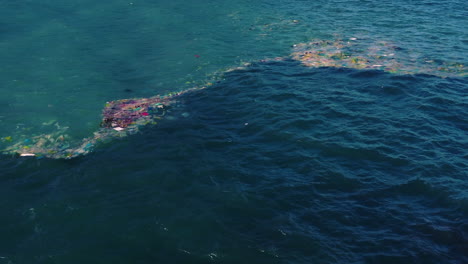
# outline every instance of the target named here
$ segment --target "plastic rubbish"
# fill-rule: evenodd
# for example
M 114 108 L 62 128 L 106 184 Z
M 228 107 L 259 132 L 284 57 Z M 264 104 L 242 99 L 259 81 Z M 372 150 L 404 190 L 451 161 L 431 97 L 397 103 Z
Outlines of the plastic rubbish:
M 166 114 L 180 99 L 180 95 L 205 88 L 214 84 L 210 82 L 205 86 L 192 88 L 182 92 L 170 93 L 164 96 L 156 96 L 148 98 L 137 98 L 117 100 L 106 103 L 102 113 L 102 120 L 99 128 L 93 135 L 78 142 L 71 144 L 67 135 L 65 134 L 67 127 L 61 126 L 54 121 L 49 122 L 57 129 L 55 133 L 25 138 L 20 136 L 14 138 L 17 143 L 13 143 L 13 137 L 9 136 L 0 139 L 3 143 L 7 142 L 11 144 L 3 153 L 15 154 L 24 157 L 34 156 L 44 158 L 68 159 L 89 153 L 97 144 L 136 133 L 144 126 L 157 123 L 162 118 L 170 119 L 175 117 Z M 346 41 L 338 40 L 318 40 L 306 43 L 293 44 L 293 53 L 288 57 L 282 57 L 260 60 L 262 62 L 288 60 L 293 59 L 299 61 L 302 65 L 310 67 L 327 67 L 380 70 L 395 74 L 413 74 L 422 73 L 431 74 L 443 77 L 454 76 L 467 76 L 466 66 L 458 62 L 450 62 L 423 57 L 417 58 L 412 52 L 410 57 L 409 52 L 395 44 L 383 41 L 370 42 L 353 37 Z M 246 69 L 251 63 L 245 63 L 241 66 L 229 69 L 223 72 Z M 188 117 L 189 113 L 183 113 L 182 117 Z M 244 123 L 245 127 L 250 123 Z M 195 55 L 196 59 L 201 56 Z
M 176 92 L 163 96 L 156 96 L 148 98 L 138 98 L 117 100 L 106 103 L 102 113 L 102 120 L 100 129 L 95 132 L 92 136 L 85 138 L 80 142 L 71 143 L 68 137 L 65 133 L 67 128 L 59 125 L 57 123 L 51 124 L 56 128 L 56 132 L 49 134 L 20 139 L 16 144 L 10 145 L 7 149 L 2 151 L 6 154 L 17 154 L 21 157 L 28 157 L 35 156 L 39 158 L 70 159 L 91 152 L 95 146 L 101 142 L 107 142 L 115 138 L 123 137 L 137 133 L 141 127 L 151 124 L 157 124 L 157 120 L 164 118 L 166 113 L 173 104 L 178 103 L 182 94 L 206 88 L 205 86 L 188 89 L 182 92 Z M 4 137 L 1 141 L 12 141 L 12 137 Z
M 367 41 L 353 37 L 346 41 L 336 40 L 332 41 L 328 40 L 317 40 L 306 43 L 301 43 L 293 45 L 293 50 L 291 57 L 306 66 L 311 67 L 326 67 L 382 70 L 396 74 L 417 74 L 422 73 L 435 75 L 441 77 L 447 77 L 466 76 L 467 72 L 466 68 L 462 63 L 428 59 L 429 58 L 421 56 L 418 58 L 417 52 L 404 49 L 393 43 L 384 41 Z

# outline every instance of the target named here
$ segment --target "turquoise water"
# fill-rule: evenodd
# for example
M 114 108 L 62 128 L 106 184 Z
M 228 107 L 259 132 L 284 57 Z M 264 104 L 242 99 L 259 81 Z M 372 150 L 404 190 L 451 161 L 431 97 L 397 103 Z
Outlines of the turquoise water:
M 68 160 L 25 158 L 5 154 L 0 157 L 0 263 L 463 263 L 468 262 L 467 87 L 467 75 L 425 70 L 429 64 L 434 69 L 447 65 L 468 65 L 468 5 L 463 1 L 309 1 L 282 0 L 278 1 L 121 1 L 106 2 L 84 1 L 0 2 L 0 117 L 2 148 L 34 136 L 62 131 L 77 142 L 99 129 L 102 109 L 108 101 L 181 91 L 211 82 L 211 87 L 183 95 L 168 117 L 154 126 L 147 126 L 137 134 L 101 144 L 91 154 Z M 418 69 L 417 75 L 397 74 L 388 71 L 329 67 L 319 68 L 307 67 L 291 57 L 295 45 L 316 39 L 391 43 L 407 62 Z

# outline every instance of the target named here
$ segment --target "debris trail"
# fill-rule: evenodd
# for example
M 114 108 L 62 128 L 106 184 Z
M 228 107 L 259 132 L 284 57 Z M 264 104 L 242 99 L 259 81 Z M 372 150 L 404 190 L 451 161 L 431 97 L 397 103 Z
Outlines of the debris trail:
M 62 127 L 55 123 L 57 128 L 54 133 L 27 138 L 15 139 L 17 143 L 13 143 L 13 137 L 9 136 L 0 139 L 4 142 L 13 144 L 1 152 L 8 154 L 13 154 L 25 157 L 44 157 L 58 159 L 63 158 L 68 159 L 89 153 L 101 142 L 107 142 L 114 138 L 118 138 L 137 133 L 141 127 L 151 124 L 156 124 L 158 120 L 163 119 L 172 106 L 178 102 L 183 94 L 203 89 L 212 84 L 208 82 L 206 86 L 192 88 L 181 92 L 173 93 L 163 96 L 156 96 L 148 98 L 142 98 L 124 99 L 107 102 L 102 113 L 101 126 L 92 136 L 72 145 L 70 137 L 66 133 L 67 127 Z M 370 41 L 353 37 L 346 40 L 315 40 L 310 42 L 293 45 L 293 50 L 290 56 L 261 60 L 261 62 L 289 60 L 293 59 L 308 67 L 318 67 L 351 68 L 361 70 L 378 70 L 396 74 L 429 74 L 441 77 L 464 77 L 468 76 L 465 65 L 459 63 L 433 59 L 420 56 L 393 43 L 385 41 Z M 239 67 L 229 69 L 225 72 L 248 68 L 250 64 L 246 63 Z
M 204 88 L 205 87 L 188 89 L 182 92 L 172 93 L 165 96 L 156 96 L 148 98 L 142 98 L 124 99 L 107 102 L 103 110 L 101 126 L 91 137 L 84 138 L 81 142 L 71 145 L 70 138 L 66 133 L 67 128 L 57 128 L 56 132 L 49 134 L 36 136 L 26 139 L 22 139 L 17 143 L 2 151 L 6 154 L 15 154 L 24 157 L 52 158 L 57 159 L 68 159 L 87 154 L 92 151 L 97 144 L 109 141 L 114 138 L 120 138 L 137 133 L 141 127 L 150 124 L 155 124 L 164 117 L 171 107 L 180 101 L 180 95 Z M 7 137 L 10 142 L 12 137 Z
M 333 67 L 337 68 L 370 69 L 380 70 L 397 74 L 429 74 L 441 77 L 464 77 L 468 76 L 466 68 L 462 63 L 451 61 L 438 60 L 425 57 L 419 55 L 415 52 L 407 50 L 394 43 L 386 41 L 372 41 L 362 40 L 355 38 L 351 38 L 348 40 L 315 40 L 310 42 L 293 45 L 293 50 L 291 57 L 306 66 L 311 67 Z

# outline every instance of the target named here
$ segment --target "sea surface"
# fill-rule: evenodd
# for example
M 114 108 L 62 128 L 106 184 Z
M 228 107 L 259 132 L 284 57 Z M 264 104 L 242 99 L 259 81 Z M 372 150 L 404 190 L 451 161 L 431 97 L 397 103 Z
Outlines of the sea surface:
M 202 0 L 126 0 L 106 1 L 74 0 L 12 1 L 0 0 L 0 149 L 35 137 L 65 130 L 70 141 L 78 142 L 99 129 L 105 102 L 127 98 L 141 98 L 183 91 L 195 87 L 208 87 L 180 95 L 180 101 L 158 124 L 145 126 L 136 134 L 108 141 L 96 146 L 91 153 L 70 159 L 23 157 L 9 153 L 0 155 L 0 264 L 137 263 L 410 263 L 459 264 L 468 263 L 468 79 L 465 68 L 468 63 L 468 3 L 464 0 L 314 0 Z M 296 46 L 316 40 L 391 44 L 395 51 L 404 53 L 400 66 L 411 65 L 411 73 L 390 69 L 374 69 L 350 67 L 310 67 L 291 56 Z M 457 67 L 458 72 L 446 72 L 449 66 Z

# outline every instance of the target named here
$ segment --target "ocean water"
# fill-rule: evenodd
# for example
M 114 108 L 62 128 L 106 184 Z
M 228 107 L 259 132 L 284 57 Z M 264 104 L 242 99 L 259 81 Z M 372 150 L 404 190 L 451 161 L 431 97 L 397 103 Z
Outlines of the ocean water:
M 108 101 L 129 98 L 140 98 L 182 91 L 210 83 L 209 87 L 180 95 L 179 102 L 158 124 L 145 126 L 136 134 L 104 142 L 96 146 L 91 153 L 70 159 L 37 158 L 6 154 L 0 155 L 0 264 L 33 263 L 425 263 L 468 263 L 468 81 L 465 68 L 468 63 L 468 4 L 463 0 L 431 1 L 298 0 L 220 1 L 67 1 L 0 1 L 0 148 L 5 149 L 28 138 L 64 131 L 72 142 L 77 142 L 99 129 L 102 110 Z M 317 40 L 385 44 L 392 47 L 400 60 L 394 68 L 309 67 L 292 55 L 301 44 Z M 370 51 L 355 49 L 363 57 Z

